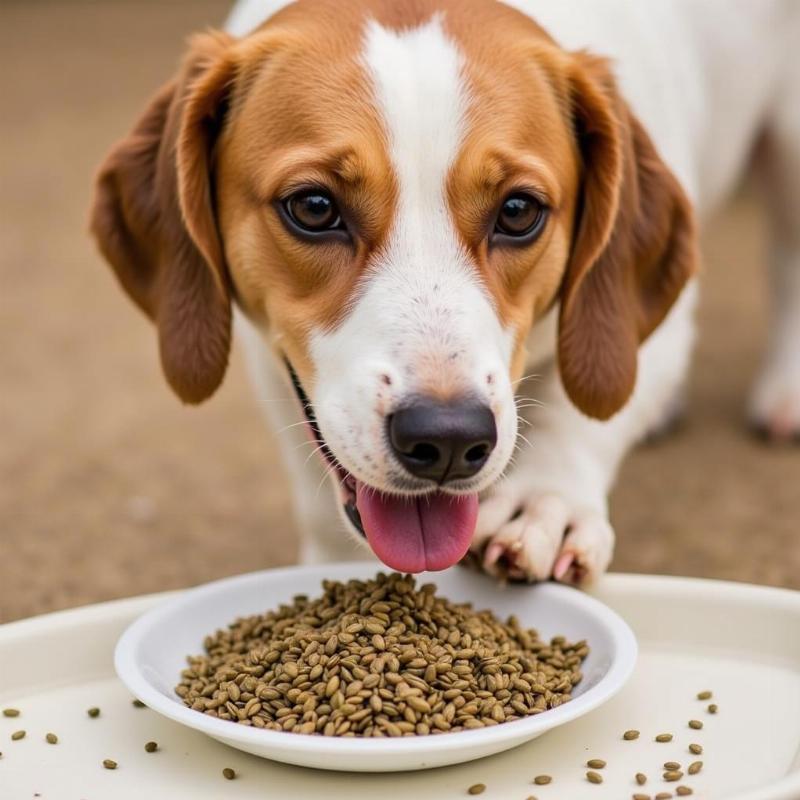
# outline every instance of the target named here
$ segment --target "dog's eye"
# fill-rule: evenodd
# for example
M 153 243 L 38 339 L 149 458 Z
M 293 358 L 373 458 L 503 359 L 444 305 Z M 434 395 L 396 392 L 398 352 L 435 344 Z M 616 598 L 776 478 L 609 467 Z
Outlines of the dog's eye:
M 494 233 L 502 236 L 530 241 L 540 233 L 546 216 L 546 208 L 540 201 L 529 195 L 522 193 L 515 193 L 506 198 L 501 205 L 495 225 Z
M 328 192 L 320 189 L 312 189 L 298 192 L 288 197 L 283 203 L 283 207 L 290 221 L 303 231 L 314 233 L 343 229 L 344 228 L 338 208 L 334 200 Z

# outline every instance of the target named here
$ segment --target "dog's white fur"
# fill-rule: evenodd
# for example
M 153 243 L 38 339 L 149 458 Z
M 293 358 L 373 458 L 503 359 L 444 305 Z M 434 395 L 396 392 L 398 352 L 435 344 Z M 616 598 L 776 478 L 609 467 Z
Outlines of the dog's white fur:
M 760 155 L 774 207 L 772 269 L 776 303 L 771 347 L 752 399 L 752 417 L 775 433 L 800 433 L 800 65 L 793 47 L 800 38 L 800 7 L 791 0 L 674 0 L 659 4 L 630 0 L 508 0 L 509 4 L 530 15 L 567 49 L 585 48 L 613 59 L 623 95 L 648 132 L 665 162 L 682 183 L 702 219 L 727 197 L 747 164 L 759 136 L 766 142 Z M 312 350 L 321 375 L 314 399 L 327 440 L 338 457 L 384 485 L 392 478 L 356 460 L 383 447 L 382 436 L 353 441 L 351 418 L 363 425 L 364 395 L 374 408 L 374 393 L 413 386 L 414 375 L 403 369 L 424 350 L 436 361 L 448 336 L 466 353 L 452 375 L 486 397 L 485 375 L 507 376 L 511 332 L 501 330 L 489 303 L 465 265 L 444 210 L 442 179 L 460 137 L 462 93 L 458 76 L 458 53 L 435 20 L 418 29 L 400 34 L 371 26 L 364 53 L 391 138 L 393 163 L 400 178 L 401 214 L 379 271 L 348 320 L 335 333 L 316 337 Z M 528 348 L 533 357 L 528 372 L 541 376 L 521 390 L 539 401 L 524 411 L 534 446 L 522 446 L 510 471 L 482 500 L 475 545 L 486 548 L 488 569 L 504 543 L 518 542 L 528 578 L 548 578 L 563 547 L 571 549 L 592 578 L 605 570 L 611 558 L 614 535 L 608 520 L 607 496 L 622 457 L 639 438 L 663 424 L 679 400 L 692 346 L 696 284 L 692 281 L 660 327 L 640 349 L 637 387 L 628 405 L 608 422 L 593 421 L 579 413 L 567 399 L 554 367 L 555 329 L 553 312 L 534 326 Z M 304 561 L 338 560 L 368 553 L 333 527 L 339 505 L 330 493 L 319 491 L 324 469 L 319 459 L 305 457 L 303 426 L 288 427 L 301 419 L 259 333 L 240 317 L 237 324 L 256 383 L 278 429 L 292 476 Z M 246 33 L 286 3 L 282 0 L 240 0 L 227 25 L 234 34 Z M 397 303 L 398 296 L 424 299 L 424 327 L 412 319 L 401 342 L 381 336 L 381 323 L 388 314 L 408 313 L 409 303 Z M 464 293 L 476 317 L 467 320 L 436 318 L 436 291 Z M 504 422 L 495 463 L 504 463 L 514 439 L 514 422 Z M 515 410 L 508 385 L 494 385 L 506 417 Z M 351 330 L 376 330 L 370 341 L 356 340 Z M 416 102 L 431 112 L 430 116 L 411 113 Z

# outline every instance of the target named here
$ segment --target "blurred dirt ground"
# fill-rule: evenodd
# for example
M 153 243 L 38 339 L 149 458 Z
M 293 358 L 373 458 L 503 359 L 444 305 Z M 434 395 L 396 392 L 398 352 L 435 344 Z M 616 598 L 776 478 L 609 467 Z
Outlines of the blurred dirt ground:
M 0 621 L 90 602 L 193 584 L 228 574 L 293 562 L 295 549 L 283 478 L 272 436 L 263 425 L 236 353 L 222 392 L 198 409 L 182 408 L 161 380 L 153 330 L 122 295 L 85 233 L 92 173 L 109 145 L 128 129 L 148 96 L 172 73 L 187 33 L 223 21 L 227 2 L 5 2 L 0 5 L 0 138 L 0 544 Z M 762 226 L 755 199 L 745 193 L 705 231 L 706 278 L 688 415 L 679 433 L 633 454 L 624 467 L 611 507 L 618 537 L 616 570 L 697 575 L 800 587 L 800 449 L 769 449 L 748 437 L 743 426 L 744 401 L 766 332 Z

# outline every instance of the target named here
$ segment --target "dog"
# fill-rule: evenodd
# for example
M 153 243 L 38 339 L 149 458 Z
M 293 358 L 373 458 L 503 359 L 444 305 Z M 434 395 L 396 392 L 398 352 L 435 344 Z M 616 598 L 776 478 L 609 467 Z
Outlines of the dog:
M 790 0 L 678 0 L 656 4 L 624 0 L 549 2 L 541 0 L 242 0 L 233 11 L 227 31 L 196 35 L 177 75 L 157 93 L 130 134 L 111 151 L 98 175 L 90 228 L 123 288 L 156 325 L 165 378 L 184 403 L 200 403 L 223 382 L 234 327 L 258 389 L 285 449 L 305 562 L 340 560 L 371 551 L 388 567 L 405 572 L 441 570 L 470 557 L 491 574 L 515 580 L 588 584 L 607 569 L 615 543 L 606 501 L 620 461 L 637 441 L 666 425 L 679 407 L 692 346 L 698 263 L 696 224 L 730 194 L 742 172 L 753 161 L 766 179 L 772 213 L 772 273 L 776 290 L 772 344 L 753 395 L 751 417 L 776 439 L 800 434 L 800 62 L 793 55 L 800 28 L 800 8 Z M 335 488 L 329 496 L 318 489 L 327 476 Z M 275 399 L 291 384 L 293 402 Z

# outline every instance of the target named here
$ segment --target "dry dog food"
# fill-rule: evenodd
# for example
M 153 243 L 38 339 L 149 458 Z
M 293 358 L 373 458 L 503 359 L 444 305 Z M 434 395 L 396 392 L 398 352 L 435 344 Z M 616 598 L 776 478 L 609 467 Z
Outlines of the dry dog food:
M 236 620 L 228 628 L 204 639 L 205 654 L 189 657 L 176 692 L 189 707 L 212 716 L 260 728 L 306 734 L 379 737 L 451 732 L 490 726 L 544 712 L 570 700 L 573 688 L 582 679 L 581 664 L 588 653 L 588 644 L 555 637 L 549 642 L 540 640 L 536 631 L 522 627 L 513 616 L 504 624 L 487 611 L 476 612 L 469 604 L 456 604 L 436 595 L 432 583 L 416 588 L 413 577 L 394 573 L 366 581 L 323 581 L 323 595 L 312 600 L 301 594 L 275 611 Z

